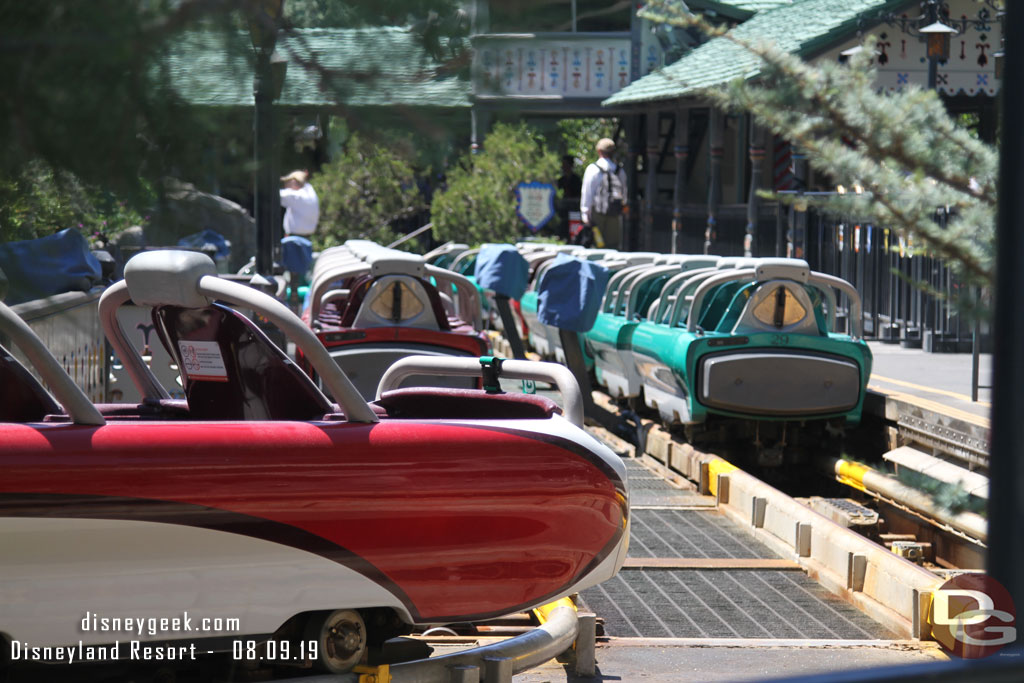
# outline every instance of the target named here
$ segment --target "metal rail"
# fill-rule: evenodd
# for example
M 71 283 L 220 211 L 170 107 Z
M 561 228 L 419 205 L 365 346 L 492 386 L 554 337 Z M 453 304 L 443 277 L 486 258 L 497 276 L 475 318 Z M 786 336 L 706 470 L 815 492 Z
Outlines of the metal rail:
M 312 331 L 285 305 L 267 294 L 241 284 L 217 277 L 213 260 L 203 254 L 179 251 L 153 251 L 140 253 L 126 264 L 124 285 L 115 285 L 105 303 L 101 300 L 101 320 L 108 336 L 132 377 L 144 381 L 136 384 L 143 396 L 151 396 L 146 375 L 152 376 L 136 349 L 128 343 L 116 315 L 116 306 L 123 302 L 126 292 L 137 305 L 154 306 L 167 304 L 188 308 L 206 307 L 217 299 L 251 310 L 265 317 L 291 339 L 309 360 L 350 421 L 374 423 L 379 420 Z
M 288 683 L 364 683 L 371 675 L 376 683 L 460 683 L 464 682 L 509 683 L 512 676 L 550 660 L 578 643 L 577 654 L 593 656 L 593 620 L 578 619 L 575 607 L 569 599 L 565 598 L 541 608 L 543 622 L 541 626 L 514 638 L 463 651 L 420 660 L 379 667 L 367 667 L 367 671 L 347 674 L 284 679 Z M 582 661 L 583 669 L 589 664 L 591 671 L 580 671 L 582 675 L 592 674 L 593 662 Z M 583 640 L 589 637 L 589 649 Z

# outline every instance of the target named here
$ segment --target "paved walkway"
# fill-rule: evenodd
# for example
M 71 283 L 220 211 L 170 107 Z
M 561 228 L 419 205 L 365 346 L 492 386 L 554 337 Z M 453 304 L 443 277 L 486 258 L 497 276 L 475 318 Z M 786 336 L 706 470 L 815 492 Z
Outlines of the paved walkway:
M 991 408 L 991 388 L 979 389 L 979 402 L 971 402 L 972 376 L 972 354 L 953 354 L 931 353 L 916 349 L 907 349 L 897 344 L 886 344 L 879 342 L 868 342 L 874 358 L 873 369 L 868 388 L 879 393 L 909 395 L 987 419 Z M 992 355 L 982 353 L 979 364 L 979 386 L 990 387 L 992 383 Z

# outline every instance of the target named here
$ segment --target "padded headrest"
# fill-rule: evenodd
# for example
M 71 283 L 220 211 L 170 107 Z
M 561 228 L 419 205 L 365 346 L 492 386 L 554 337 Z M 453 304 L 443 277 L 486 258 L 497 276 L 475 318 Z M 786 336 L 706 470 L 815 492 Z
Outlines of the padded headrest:
M 775 279 L 787 279 L 804 283 L 808 281 L 810 271 L 809 264 L 801 259 L 775 258 L 761 258 L 754 264 L 757 281 L 765 281 Z
M 171 250 L 158 250 L 140 253 L 129 260 L 124 269 L 125 280 L 132 300 L 136 305 L 145 306 L 170 305 L 185 308 L 204 308 L 212 302 L 198 291 L 198 284 L 201 278 L 208 275 L 217 276 L 216 266 L 210 257 L 203 253 Z
M 422 256 L 400 252 L 396 250 L 390 250 L 385 254 L 372 254 L 366 259 L 371 265 L 371 275 L 378 277 L 391 274 L 402 274 L 422 278 L 426 276 L 425 265 Z

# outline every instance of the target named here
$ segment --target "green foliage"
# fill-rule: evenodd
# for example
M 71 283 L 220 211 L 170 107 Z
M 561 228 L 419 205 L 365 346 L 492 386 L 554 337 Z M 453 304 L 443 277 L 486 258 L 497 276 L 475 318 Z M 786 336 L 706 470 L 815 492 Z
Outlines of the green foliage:
M 936 507 L 953 514 L 958 514 L 962 512 L 972 512 L 985 515 L 986 501 L 973 496 L 965 490 L 960 482 L 954 484 L 936 480 L 923 474 L 904 468 L 899 468 L 897 476 L 898 480 L 904 484 L 929 495 Z
M 55 171 L 40 162 L 33 162 L 26 165 L 20 174 L 0 180 L 0 241 L 28 240 L 43 237 L 69 227 L 76 229 L 98 246 L 115 237 L 129 227 L 145 225 L 148 219 L 137 212 L 128 202 L 98 188 L 84 183 L 68 171 Z
M 194 183 L 207 178 L 210 158 L 223 150 L 225 140 L 241 136 L 251 139 L 251 118 L 219 118 L 181 101 L 169 86 L 171 80 L 165 55 L 182 44 L 184 34 L 199 31 L 224 38 L 225 51 L 235 42 L 248 58 L 252 51 L 248 41 L 231 40 L 264 3 L 256 0 L 153 0 L 145 2 L 118 0 L 47 0 L 43 2 L 0 0 L 0 109 L 0 183 L 16 183 L 25 165 L 38 159 L 51 168 L 69 171 L 86 184 L 102 186 L 130 200 L 146 193 L 146 186 L 169 174 Z M 283 24 L 293 19 L 297 25 L 348 26 L 407 24 L 426 17 L 421 36 L 426 49 L 447 49 L 463 26 L 455 0 L 285 0 Z M 269 18 L 255 23 L 270 29 Z
M 448 174 L 447 189 L 434 196 L 431 212 L 435 238 L 442 241 L 459 241 L 474 244 L 486 242 L 513 242 L 529 231 L 516 215 L 515 187 L 520 183 L 537 181 L 555 184 L 560 166 L 556 155 L 544 147 L 542 138 L 525 124 L 508 124 L 498 123 L 486 138 L 479 153 L 466 155 Z
M 582 175 L 582 170 L 589 164 L 597 160 L 596 143 L 603 138 L 613 138 L 616 131 L 618 121 L 614 118 L 574 118 L 561 120 L 556 124 L 566 153 L 574 158 L 577 171 Z
M 162 52 L 187 23 L 196 24 L 205 9 L 212 12 L 213 3 L 143 3 L 115 0 L 20 2 L 0 0 L 0 39 L 6 48 L 0 53 L 0 148 L 0 177 L 17 178 L 26 163 L 38 159 L 53 168 L 69 171 L 86 183 L 102 185 L 124 195 L 145 192 L 140 176 L 159 177 L 172 162 L 178 142 L 198 132 L 190 113 L 162 87 L 163 75 L 159 67 Z
M 708 34 L 730 40 L 762 58 L 760 74 L 756 81 L 735 81 L 726 88 L 709 89 L 701 93 L 721 108 L 751 112 L 759 123 L 803 149 L 811 165 L 845 186 L 861 185 L 866 191 L 817 202 L 824 208 L 894 229 L 954 266 L 967 283 L 983 285 L 992 281 L 994 262 L 994 238 L 998 152 L 975 137 L 949 116 L 936 93 L 913 85 L 902 92 L 880 93 L 871 61 L 876 49 L 872 40 L 846 65 L 826 63 L 811 65 L 773 45 L 748 42 L 681 11 L 676 3 L 665 0 L 653 0 L 643 14 L 647 18 L 680 26 L 695 26 Z M 934 218 L 939 207 L 949 207 L 957 217 L 944 229 Z
M 412 146 L 408 143 L 385 146 L 368 141 L 356 133 L 349 137 L 341 154 L 321 169 L 321 173 L 311 180 L 320 198 L 321 206 L 320 222 L 314 240 L 316 249 L 321 249 L 340 244 L 349 239 L 369 239 L 385 245 L 391 242 L 399 236 L 393 227 L 400 221 L 413 217 L 426 209 L 425 199 L 419 191 L 411 162 Z

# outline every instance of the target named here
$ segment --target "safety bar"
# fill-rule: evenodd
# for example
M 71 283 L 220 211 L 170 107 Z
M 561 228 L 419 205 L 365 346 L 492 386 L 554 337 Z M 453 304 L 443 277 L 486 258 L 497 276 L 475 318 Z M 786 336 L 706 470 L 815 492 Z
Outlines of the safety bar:
M 707 267 L 684 272 L 670 278 L 662 288 L 659 304 L 655 314 L 651 321 L 657 323 L 661 323 L 665 316 L 672 312 L 674 304 L 678 299 L 679 291 L 685 287 L 685 283 L 691 279 L 717 271 L 718 267 Z
M 479 253 L 480 248 L 473 248 L 467 250 L 459 255 L 452 263 L 448 268 L 454 272 L 458 272 L 458 269 L 463 262 L 471 258 Z
M 338 280 L 368 274 L 372 268 L 365 261 L 352 259 L 339 262 L 329 269 L 321 270 L 315 274 L 310 290 L 309 300 L 310 304 L 310 324 L 315 322 L 322 308 L 324 294 L 330 289 L 332 284 Z
M 124 368 L 144 400 L 170 399 L 170 395 L 156 377 L 135 348 L 129 341 L 117 317 L 117 310 L 132 299 L 125 280 L 121 280 L 107 288 L 101 296 L 98 305 L 98 313 L 104 333 L 116 356 L 121 360 Z
M 850 313 L 849 317 L 852 322 L 850 326 L 851 337 L 858 339 L 863 337 L 863 322 L 862 303 L 859 292 L 849 282 L 837 277 L 818 272 L 811 272 L 808 283 L 816 286 L 828 295 L 832 295 L 829 301 L 830 330 L 834 327 L 836 301 L 832 291 L 834 289 L 846 294 L 850 303 Z
M 555 384 L 563 397 L 563 414 L 568 421 L 579 427 L 583 428 L 584 408 L 583 397 L 576 379 L 568 368 L 556 363 L 516 360 L 502 360 L 500 364 L 500 376 L 510 379 L 539 380 Z M 398 388 L 405 378 L 416 375 L 483 376 L 483 367 L 479 358 L 428 356 L 407 356 L 395 362 L 385 373 L 380 381 L 376 395 L 378 399 L 386 392 Z
M 464 243 L 458 243 L 450 241 L 428 252 L 424 256 L 424 260 L 429 263 L 435 259 L 442 256 L 449 255 L 453 253 L 460 254 L 464 251 L 469 249 L 469 245 Z
M 473 283 L 465 276 L 457 272 L 431 265 L 426 265 L 426 275 L 433 277 L 438 284 L 445 283 L 452 285 L 456 288 L 459 303 L 458 314 L 476 330 L 481 330 L 483 326 L 482 315 L 482 310 L 479 291 Z
M 138 352 L 127 340 L 116 314 L 116 308 L 132 294 L 130 287 L 133 280 L 138 291 L 134 296 L 140 305 L 159 305 L 164 302 L 185 307 L 200 307 L 218 299 L 258 313 L 275 325 L 302 351 L 351 422 L 378 422 L 377 417 L 311 330 L 284 304 L 267 294 L 242 284 L 223 279 L 211 273 L 214 264 L 207 256 L 205 260 L 180 252 L 144 252 L 132 258 L 126 266 L 126 280 L 116 284 L 100 299 L 101 321 L 108 338 L 142 395 L 148 398 L 166 396 L 151 385 L 155 381 Z
M 618 294 L 626 279 L 649 268 L 651 264 L 641 264 L 637 265 L 628 265 L 612 274 L 606 286 L 601 305 L 601 312 L 614 314 L 616 310 L 616 303 L 618 299 Z
M 92 425 L 104 425 L 105 421 L 98 410 L 79 387 L 74 382 L 38 336 L 10 307 L 0 301 L 0 329 L 24 354 L 53 393 L 56 400 L 63 408 L 75 424 Z
M 325 297 L 333 283 L 340 279 L 371 273 L 373 269 L 373 262 L 353 259 L 340 259 L 329 267 L 316 270 L 310 292 L 310 322 L 315 322 L 326 301 Z M 459 302 L 458 313 L 476 329 L 482 329 L 482 316 L 478 290 L 468 278 L 456 272 L 444 268 L 423 264 L 424 273 L 436 280 L 438 284 L 446 283 L 455 287 Z
M 358 391 L 313 332 L 282 303 L 271 297 L 246 286 L 209 275 L 201 278 L 197 288 L 200 293 L 252 310 L 266 318 L 294 342 L 319 375 L 322 381 L 342 408 L 348 421 L 354 422 L 375 423 L 378 419 L 373 411 L 364 401 Z
M 756 277 L 756 271 L 752 269 L 742 269 L 744 270 L 729 271 L 705 279 L 698 287 L 694 295 L 687 320 L 687 330 L 692 333 L 696 332 L 697 324 L 704 298 L 711 290 L 719 285 L 731 282 L 742 282 L 753 281 Z M 676 312 L 680 310 L 680 302 L 677 297 L 672 323 L 678 322 Z
M 636 308 L 639 303 L 639 297 L 643 284 L 660 276 L 679 271 L 680 266 L 679 262 L 674 264 L 660 265 L 654 266 L 642 275 L 633 280 L 625 292 L 626 305 L 625 310 L 625 317 L 627 321 L 632 320 L 635 314 L 637 313 Z

